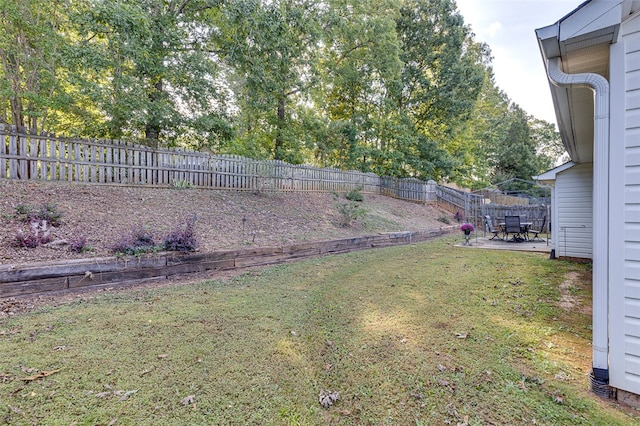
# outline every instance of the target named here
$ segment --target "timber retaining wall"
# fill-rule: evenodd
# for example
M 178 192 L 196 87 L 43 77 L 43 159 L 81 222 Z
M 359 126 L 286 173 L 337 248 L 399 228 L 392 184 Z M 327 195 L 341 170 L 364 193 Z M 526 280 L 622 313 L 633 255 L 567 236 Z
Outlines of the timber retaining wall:
M 61 291 L 69 291 L 109 285 L 133 285 L 155 280 L 165 279 L 177 275 L 219 270 L 228 270 L 281 263 L 305 258 L 420 242 L 444 235 L 453 230 L 449 227 L 438 230 L 395 232 L 371 236 L 328 241 L 299 243 L 278 247 L 262 247 L 204 253 L 186 253 L 166 252 L 138 257 L 109 257 L 37 263 L 25 265 L 0 265 L 0 298 Z

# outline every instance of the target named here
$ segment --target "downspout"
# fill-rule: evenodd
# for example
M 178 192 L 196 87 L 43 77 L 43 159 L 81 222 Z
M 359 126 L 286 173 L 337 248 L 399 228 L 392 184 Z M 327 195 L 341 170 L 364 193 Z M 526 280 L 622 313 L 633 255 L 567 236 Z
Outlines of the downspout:
M 599 74 L 591 73 L 567 74 L 562 71 L 560 57 L 548 59 L 547 70 L 550 81 L 556 86 L 564 88 L 586 88 L 594 91 L 594 142 L 593 165 L 593 301 L 593 353 L 592 390 L 596 393 L 600 394 L 598 390 L 603 388 L 601 396 L 608 396 L 609 369 L 608 356 L 609 341 L 608 300 L 609 238 L 608 234 L 609 220 L 609 113 L 610 109 L 609 92 L 609 82 Z

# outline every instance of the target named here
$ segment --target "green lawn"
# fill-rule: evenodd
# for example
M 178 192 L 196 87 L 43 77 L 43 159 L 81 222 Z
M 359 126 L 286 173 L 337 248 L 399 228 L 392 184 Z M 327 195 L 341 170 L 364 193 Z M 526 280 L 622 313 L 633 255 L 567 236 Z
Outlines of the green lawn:
M 590 266 L 549 260 L 546 255 L 453 247 L 455 236 L 428 243 L 319 258 L 247 273 L 231 280 L 206 282 L 168 288 L 107 293 L 88 301 L 27 314 L 0 322 L 0 416 L 6 424 L 87 425 L 216 425 L 220 424 L 311 425 L 339 424 L 350 425 L 488 425 L 492 424 L 591 425 L 634 424 L 628 412 L 589 393 L 587 375 L 590 370 Z M 326 409 L 317 402 L 321 391 L 338 392 L 341 398 Z M 562 299 L 575 305 L 566 310 L 557 304 Z M 45 372 L 50 375 L 34 380 L 23 380 Z

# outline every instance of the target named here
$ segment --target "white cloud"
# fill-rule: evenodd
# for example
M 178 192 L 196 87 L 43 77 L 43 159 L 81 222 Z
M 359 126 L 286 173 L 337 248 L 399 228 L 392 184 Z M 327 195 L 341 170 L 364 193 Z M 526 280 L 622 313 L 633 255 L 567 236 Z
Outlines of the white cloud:
M 492 22 L 488 27 L 486 31 L 489 37 L 489 38 L 493 38 L 498 34 L 501 32 L 502 28 L 503 28 L 501 23 L 499 22 Z

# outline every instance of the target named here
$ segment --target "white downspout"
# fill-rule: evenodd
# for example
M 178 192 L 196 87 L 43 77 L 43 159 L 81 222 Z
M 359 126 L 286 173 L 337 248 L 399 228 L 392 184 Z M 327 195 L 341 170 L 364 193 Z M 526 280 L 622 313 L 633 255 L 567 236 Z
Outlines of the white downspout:
M 608 227 L 609 185 L 609 113 L 610 109 L 609 92 L 609 83 L 603 76 L 594 73 L 568 74 L 562 72 L 560 58 L 553 58 L 548 60 L 547 69 L 550 81 L 558 87 L 587 88 L 594 91 L 594 142 L 593 165 L 593 316 L 593 375 L 597 378 L 603 378 L 606 374 L 606 383 L 608 383 L 608 344 L 609 340 L 608 325 L 608 293 L 609 245 Z

